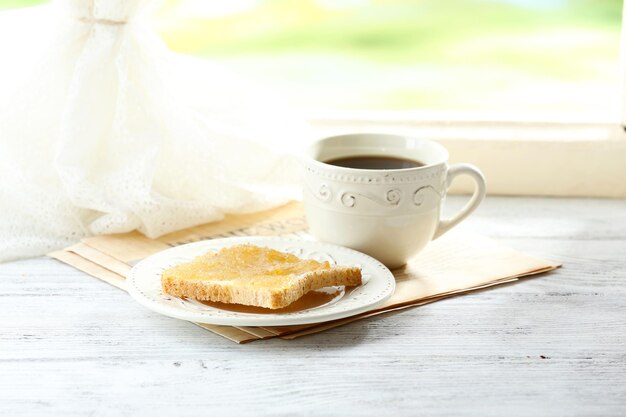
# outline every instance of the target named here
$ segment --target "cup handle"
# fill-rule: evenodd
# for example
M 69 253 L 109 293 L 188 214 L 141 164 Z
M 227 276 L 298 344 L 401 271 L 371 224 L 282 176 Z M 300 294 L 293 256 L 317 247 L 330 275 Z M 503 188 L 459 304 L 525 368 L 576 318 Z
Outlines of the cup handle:
M 449 219 L 442 219 L 439 224 L 433 238 L 436 239 L 458 224 L 470 215 L 478 207 L 485 197 L 486 191 L 486 185 L 484 176 L 478 168 L 470 164 L 455 164 L 449 168 L 446 183 L 446 189 L 449 188 L 452 182 L 458 175 L 465 174 L 471 176 L 475 183 L 474 193 L 466 205 L 453 217 Z

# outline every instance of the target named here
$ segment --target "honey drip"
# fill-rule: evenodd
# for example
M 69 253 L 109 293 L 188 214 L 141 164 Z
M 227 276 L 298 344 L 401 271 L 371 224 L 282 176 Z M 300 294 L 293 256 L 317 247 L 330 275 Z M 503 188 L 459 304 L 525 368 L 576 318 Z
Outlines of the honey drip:
M 344 289 L 340 287 L 333 287 L 320 290 L 310 291 L 302 297 L 286 307 L 278 309 L 270 309 L 261 307 L 253 306 L 206 301 L 197 301 L 200 303 L 212 307 L 233 312 L 253 314 L 282 314 L 302 311 L 319 307 L 332 302 L 341 298 L 353 288 L 348 288 Z

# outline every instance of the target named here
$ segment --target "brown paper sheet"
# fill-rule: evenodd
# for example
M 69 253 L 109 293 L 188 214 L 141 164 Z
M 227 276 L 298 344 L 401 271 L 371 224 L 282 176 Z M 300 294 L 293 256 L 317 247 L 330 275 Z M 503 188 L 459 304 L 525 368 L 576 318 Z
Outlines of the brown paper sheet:
M 326 323 L 295 326 L 265 327 L 234 327 L 194 323 L 201 327 L 238 343 L 243 343 L 275 337 L 290 339 L 322 331 L 373 316 L 429 303 L 460 294 L 516 281 L 520 278 L 552 270 L 561 265 L 542 260 L 504 246 L 483 236 L 452 231 L 430 244 L 427 248 L 404 267 L 393 271 L 397 284 L 395 293 L 383 306 L 363 314 Z M 121 289 L 125 289 L 125 278 L 134 264 L 144 258 L 161 250 L 181 244 L 207 239 L 233 236 L 306 235 L 306 224 L 300 203 L 291 203 L 282 207 L 264 212 L 245 215 L 227 215 L 222 221 L 190 228 L 154 239 L 150 239 L 136 232 L 124 234 L 89 237 L 75 245 L 49 255 L 55 258 Z

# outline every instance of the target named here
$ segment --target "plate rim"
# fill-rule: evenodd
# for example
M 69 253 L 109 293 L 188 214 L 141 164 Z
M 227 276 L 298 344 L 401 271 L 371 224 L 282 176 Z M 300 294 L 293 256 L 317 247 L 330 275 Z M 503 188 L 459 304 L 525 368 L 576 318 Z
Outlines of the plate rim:
M 288 326 L 321 323 L 355 316 L 375 309 L 386 302 L 395 292 L 396 283 L 394 275 L 388 268 L 375 258 L 351 248 L 324 242 L 299 238 L 272 236 L 237 236 L 212 239 L 206 239 L 179 245 L 159 251 L 141 260 L 132 267 L 127 279 L 127 291 L 135 301 L 152 311 L 169 317 L 201 324 L 236 326 Z M 210 321 L 203 319 L 190 319 L 194 312 L 182 312 L 176 307 L 164 305 L 149 299 L 140 292 L 136 283 L 136 277 L 140 268 L 157 258 L 165 257 L 169 253 L 174 253 L 182 248 L 209 245 L 213 243 L 224 243 L 235 245 L 242 242 L 253 243 L 257 241 L 263 242 L 268 240 L 293 244 L 297 246 L 302 243 L 330 248 L 331 252 L 337 250 L 345 251 L 366 260 L 379 268 L 384 272 L 391 283 L 391 289 L 379 300 L 373 303 L 365 304 L 343 312 L 330 313 L 311 317 L 291 317 L 287 316 L 281 317 L 248 313 L 250 317 L 212 317 Z

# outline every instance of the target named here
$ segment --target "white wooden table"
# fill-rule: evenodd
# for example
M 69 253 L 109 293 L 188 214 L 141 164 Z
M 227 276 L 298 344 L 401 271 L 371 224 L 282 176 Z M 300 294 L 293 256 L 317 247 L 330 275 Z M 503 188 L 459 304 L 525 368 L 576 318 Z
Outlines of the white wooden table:
M 275 339 L 240 346 L 195 326 L 155 314 L 138 305 L 123 292 L 56 261 L 42 258 L 0 265 L 0 416 L 221 416 L 259 415 L 276 416 L 317 415 L 400 416 L 404 415 L 551 416 L 626 416 L 626 201 L 612 200 L 504 198 L 491 197 L 463 227 L 478 231 L 524 251 L 565 263 L 562 269 L 542 277 L 344 326 L 327 332 L 291 341 Z M 456 207 L 462 202 L 455 198 L 449 204 Z

